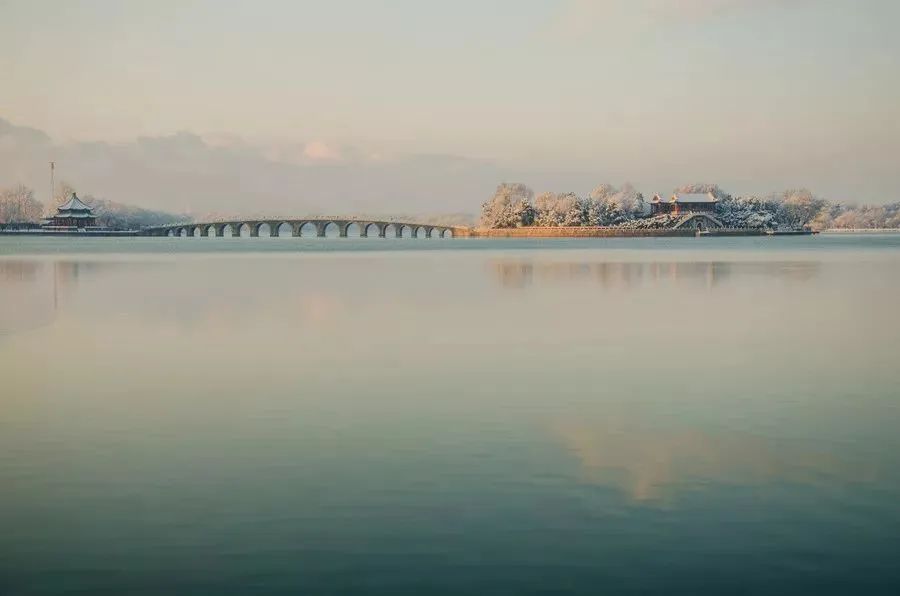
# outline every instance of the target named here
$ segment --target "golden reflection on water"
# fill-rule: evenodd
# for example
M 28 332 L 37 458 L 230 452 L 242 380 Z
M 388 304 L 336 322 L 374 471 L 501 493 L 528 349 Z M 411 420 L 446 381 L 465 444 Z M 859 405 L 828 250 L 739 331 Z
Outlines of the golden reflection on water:
M 671 430 L 643 428 L 620 416 L 611 416 L 603 421 L 592 424 L 581 421 L 562 421 L 553 426 L 552 433 L 577 461 L 583 482 L 617 486 L 634 501 L 665 500 L 669 488 L 715 482 L 726 484 L 768 484 L 779 481 L 812 482 L 820 475 L 837 477 L 846 482 L 875 482 L 878 470 L 874 463 L 853 464 L 831 454 L 812 451 L 746 434 L 715 435 L 696 429 Z

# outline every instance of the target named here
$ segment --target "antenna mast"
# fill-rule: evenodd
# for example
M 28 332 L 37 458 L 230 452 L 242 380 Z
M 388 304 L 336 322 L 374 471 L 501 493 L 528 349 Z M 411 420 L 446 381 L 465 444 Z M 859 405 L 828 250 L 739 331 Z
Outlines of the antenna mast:
M 55 162 L 50 160 L 50 195 L 48 205 L 48 209 L 53 210 L 54 194 L 55 189 L 54 186 L 54 178 Z

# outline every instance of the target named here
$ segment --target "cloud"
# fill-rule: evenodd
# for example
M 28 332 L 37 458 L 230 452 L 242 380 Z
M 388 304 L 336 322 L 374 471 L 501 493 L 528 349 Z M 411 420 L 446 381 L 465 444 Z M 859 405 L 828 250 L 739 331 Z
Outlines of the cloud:
M 304 148 L 303 155 L 311 160 L 318 161 L 331 161 L 340 160 L 342 156 L 340 151 L 320 141 L 311 141 L 306 144 Z
M 126 143 L 86 142 L 55 143 L 43 132 L 0 120 L 0 188 L 20 183 L 33 187 L 39 196 L 47 196 L 49 189 L 48 160 L 57 161 L 56 180 L 69 182 L 82 193 L 143 207 L 194 213 L 297 215 L 320 213 L 367 213 L 371 214 L 475 212 L 497 183 L 511 174 L 491 162 L 450 155 L 415 154 L 391 155 L 348 147 L 336 147 L 320 141 L 285 144 L 256 144 L 233 134 L 198 135 L 187 131 L 161 136 L 145 136 Z

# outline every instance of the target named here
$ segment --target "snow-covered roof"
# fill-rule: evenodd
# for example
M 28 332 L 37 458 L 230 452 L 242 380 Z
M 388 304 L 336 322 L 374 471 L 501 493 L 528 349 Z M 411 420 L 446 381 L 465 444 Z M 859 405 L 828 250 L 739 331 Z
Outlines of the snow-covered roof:
M 58 207 L 58 211 L 92 211 L 92 208 L 80 200 L 75 193 L 72 193 L 72 197 L 64 204 Z
M 706 193 L 675 193 L 670 200 L 670 202 L 686 203 L 708 203 L 717 202 L 717 198 L 710 192 Z

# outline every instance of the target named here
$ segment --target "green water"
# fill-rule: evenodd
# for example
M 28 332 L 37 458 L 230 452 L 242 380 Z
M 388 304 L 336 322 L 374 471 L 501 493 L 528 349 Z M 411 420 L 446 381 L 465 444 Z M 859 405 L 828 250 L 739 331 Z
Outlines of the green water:
M 139 238 L 105 239 L 0 238 L 0 594 L 698 594 L 896 594 L 900 589 L 900 365 L 900 236 L 819 236 L 798 238 L 519 240 Z

